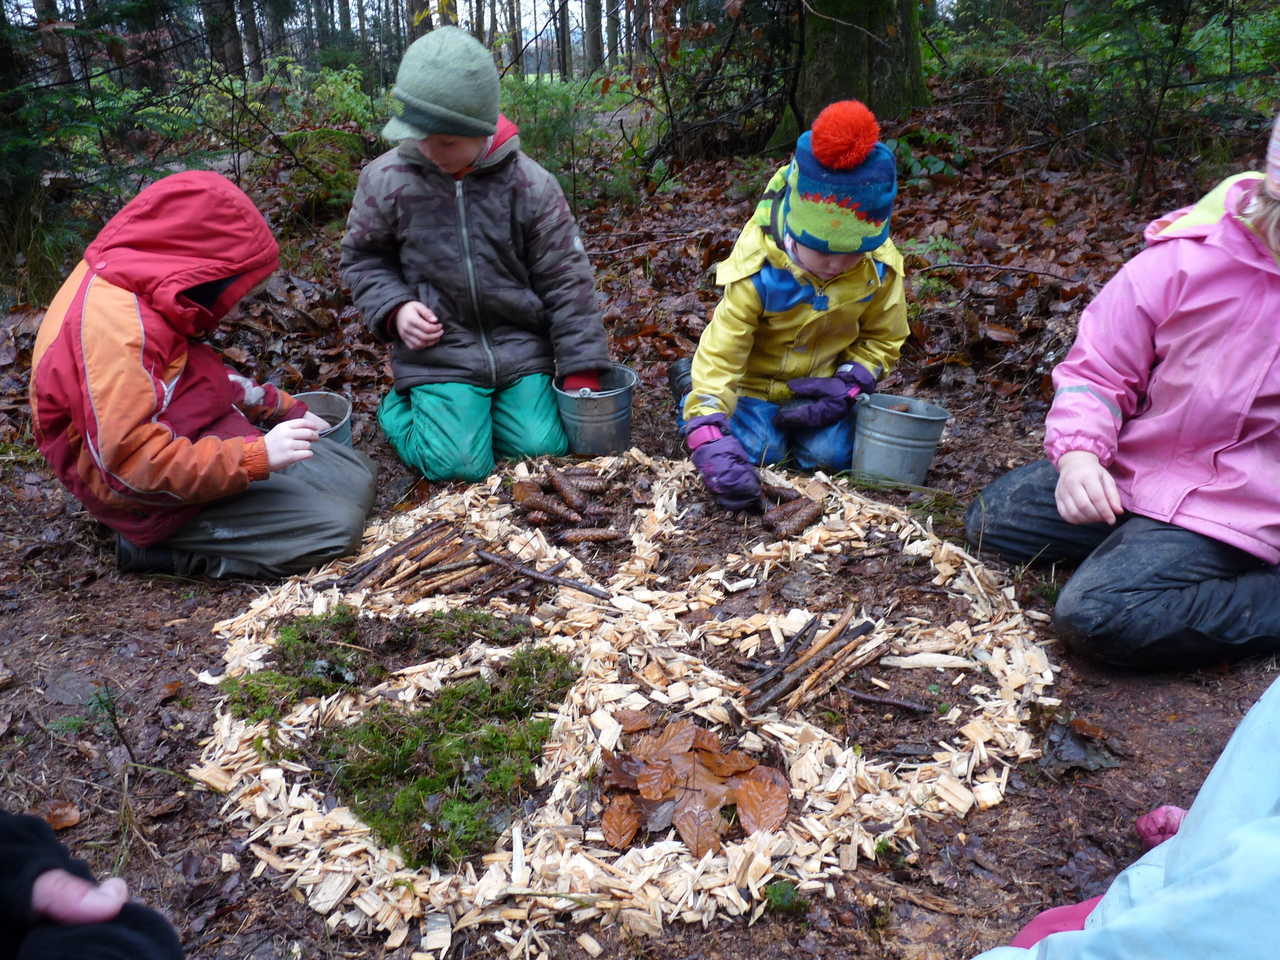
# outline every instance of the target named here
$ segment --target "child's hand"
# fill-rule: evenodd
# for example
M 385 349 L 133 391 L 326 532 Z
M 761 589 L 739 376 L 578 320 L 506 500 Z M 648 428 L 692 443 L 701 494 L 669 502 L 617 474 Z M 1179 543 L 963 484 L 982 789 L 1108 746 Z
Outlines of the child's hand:
M 116 916 L 128 899 L 128 891 L 125 881 L 119 878 L 111 878 L 98 885 L 61 869 L 53 869 L 40 874 L 33 885 L 31 907 L 33 912 L 61 924 L 92 924 L 105 922 Z
M 298 422 L 310 427 L 319 433 L 330 428 L 330 424 L 309 409 L 301 418 L 295 418 Z
M 397 311 L 395 317 L 395 327 L 402 341 L 411 349 L 423 349 L 433 346 L 442 336 L 443 328 L 435 314 L 421 302 L 411 301 L 402 305 Z
M 314 455 L 310 445 L 319 438 L 319 432 L 302 418 L 282 422 L 270 430 L 265 437 L 269 471 L 275 472 Z
M 1056 506 L 1061 517 L 1069 523 L 1080 524 L 1100 522 L 1114 524 L 1119 514 L 1124 513 L 1115 480 L 1101 464 L 1097 456 L 1091 452 L 1075 449 L 1064 454 L 1058 460 L 1059 479 L 1055 491 Z

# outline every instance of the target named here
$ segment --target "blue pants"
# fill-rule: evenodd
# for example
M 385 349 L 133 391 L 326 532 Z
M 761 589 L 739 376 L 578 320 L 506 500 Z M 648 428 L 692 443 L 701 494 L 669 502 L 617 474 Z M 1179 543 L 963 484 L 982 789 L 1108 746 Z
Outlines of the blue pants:
M 851 415 L 825 427 L 785 431 L 775 426 L 773 420 L 781 406 L 748 396 L 740 396 L 734 413 L 729 421 L 730 432 L 742 445 L 748 457 L 757 465 L 780 464 L 790 455 L 798 468 L 805 471 L 821 470 L 831 473 L 850 470 L 853 451 L 855 416 Z M 677 424 L 683 430 L 684 418 L 677 412 Z M 683 410 L 683 400 L 678 410 Z

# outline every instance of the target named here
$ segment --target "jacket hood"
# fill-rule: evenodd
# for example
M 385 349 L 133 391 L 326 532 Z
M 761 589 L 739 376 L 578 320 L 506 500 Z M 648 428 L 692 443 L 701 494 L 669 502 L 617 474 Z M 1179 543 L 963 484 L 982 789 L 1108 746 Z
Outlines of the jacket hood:
M 89 268 L 112 284 L 133 292 L 185 336 L 202 336 L 212 331 L 238 300 L 277 269 L 279 256 L 278 246 L 267 223 L 248 196 L 225 177 L 209 171 L 193 171 L 170 175 L 145 188 L 108 222 L 84 253 Z M 235 276 L 235 280 L 219 295 L 211 308 L 203 307 L 182 294 L 190 287 Z
M 1275 273 L 1280 273 L 1280 267 L 1260 237 L 1245 223 L 1242 213 L 1264 176 L 1257 172 L 1247 172 L 1225 179 L 1196 203 L 1165 215 L 1151 222 L 1143 233 L 1148 245 L 1176 239 L 1194 239 L 1204 241 L 1221 248 L 1236 259 Z

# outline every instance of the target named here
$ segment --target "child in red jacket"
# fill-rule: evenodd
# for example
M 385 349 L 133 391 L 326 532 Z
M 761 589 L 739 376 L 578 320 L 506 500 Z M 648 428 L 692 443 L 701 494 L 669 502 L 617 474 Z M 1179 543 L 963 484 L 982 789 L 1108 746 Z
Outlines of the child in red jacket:
M 215 576 L 276 576 L 300 571 L 351 551 L 358 545 L 373 498 L 373 472 L 366 457 L 318 434 L 326 424 L 287 394 L 270 385 L 258 385 L 225 367 L 222 356 L 203 341 L 242 299 L 276 270 L 279 249 L 262 215 L 235 184 L 212 172 L 186 172 L 167 177 L 146 188 L 105 225 L 47 310 L 33 352 L 30 392 L 34 438 L 55 473 L 92 515 L 117 532 L 121 569 Z

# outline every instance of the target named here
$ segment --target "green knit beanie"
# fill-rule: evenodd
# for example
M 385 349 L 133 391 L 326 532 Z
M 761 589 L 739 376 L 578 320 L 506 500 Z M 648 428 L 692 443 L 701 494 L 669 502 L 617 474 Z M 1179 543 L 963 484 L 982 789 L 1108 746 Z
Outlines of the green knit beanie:
M 445 26 L 434 29 L 411 44 L 402 57 L 392 91 L 394 115 L 383 128 L 382 135 L 388 140 L 423 139 L 434 133 L 473 137 L 488 137 L 496 132 L 499 98 L 499 78 L 493 58 L 487 49 L 466 31 L 454 26 Z

